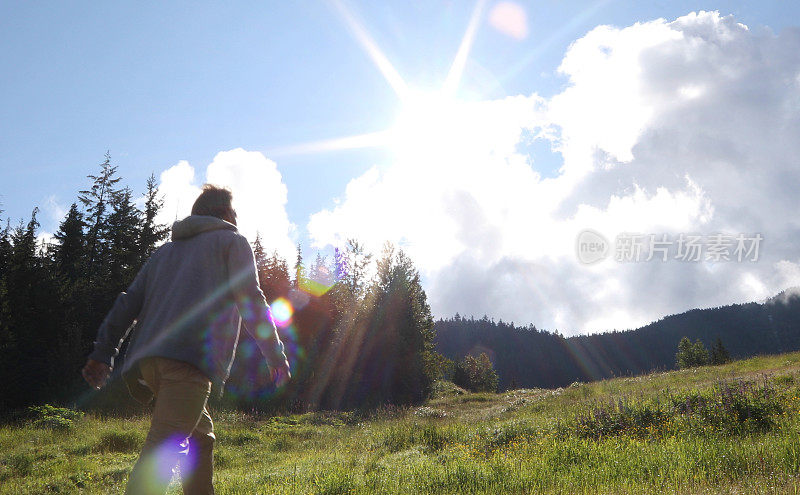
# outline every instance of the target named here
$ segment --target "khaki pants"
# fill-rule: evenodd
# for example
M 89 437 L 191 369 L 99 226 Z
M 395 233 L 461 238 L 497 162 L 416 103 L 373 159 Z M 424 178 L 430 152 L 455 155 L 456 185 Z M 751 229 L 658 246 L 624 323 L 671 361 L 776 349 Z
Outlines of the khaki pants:
M 215 439 L 212 422 L 207 409 L 206 404 L 211 388 L 211 381 L 195 367 L 185 362 L 164 358 L 145 358 L 139 364 L 142 377 L 155 396 L 155 404 L 150 428 L 138 460 L 131 473 L 125 493 L 130 495 L 151 494 L 164 494 L 171 480 L 174 468 L 179 465 L 184 495 L 213 494 L 212 476 L 213 472 L 213 447 Z

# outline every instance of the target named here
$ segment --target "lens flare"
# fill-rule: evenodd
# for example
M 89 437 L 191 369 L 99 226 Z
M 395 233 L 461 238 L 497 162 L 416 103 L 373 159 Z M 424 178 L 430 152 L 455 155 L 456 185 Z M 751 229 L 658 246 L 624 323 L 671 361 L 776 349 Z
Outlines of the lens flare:
M 300 286 L 299 286 L 301 290 L 311 295 L 316 297 L 320 297 L 326 293 L 332 288 L 332 284 L 327 284 L 322 281 L 314 280 L 310 278 L 307 278 L 300 281 Z
M 294 310 L 293 305 L 286 299 L 281 297 L 272 302 L 271 307 L 272 316 L 277 326 L 281 327 L 285 327 L 290 323 Z

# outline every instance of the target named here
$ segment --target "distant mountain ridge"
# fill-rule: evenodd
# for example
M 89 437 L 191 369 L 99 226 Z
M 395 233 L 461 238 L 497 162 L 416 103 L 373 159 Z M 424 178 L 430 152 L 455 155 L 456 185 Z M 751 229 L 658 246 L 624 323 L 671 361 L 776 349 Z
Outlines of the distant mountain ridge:
M 666 317 L 637 329 L 571 337 L 566 338 L 556 333 L 538 330 L 535 326 L 517 327 L 501 321 L 495 322 L 485 317 L 481 319 L 457 317 L 436 321 L 436 349 L 450 359 L 460 360 L 465 354 L 488 353 L 499 375 L 501 389 L 521 387 L 560 387 L 578 381 L 589 381 L 626 375 L 639 375 L 657 370 L 674 368 L 678 342 L 686 335 L 693 341 L 699 339 L 709 348 L 719 337 L 733 358 L 742 358 L 760 354 L 772 354 L 800 350 L 800 288 L 790 288 L 764 301 L 693 310 Z

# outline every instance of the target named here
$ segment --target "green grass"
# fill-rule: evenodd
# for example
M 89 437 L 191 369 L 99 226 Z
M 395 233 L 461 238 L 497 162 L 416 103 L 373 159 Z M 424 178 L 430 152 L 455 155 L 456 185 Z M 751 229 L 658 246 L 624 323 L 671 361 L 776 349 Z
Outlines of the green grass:
M 448 383 L 437 383 L 434 397 L 421 407 L 402 409 L 387 408 L 364 417 L 351 413 L 318 413 L 266 418 L 224 411 L 213 412 L 218 440 L 215 452 L 215 482 L 218 494 L 329 494 L 434 493 L 438 494 L 541 493 L 685 494 L 706 493 L 800 493 L 800 380 L 800 352 L 778 356 L 760 357 L 724 365 L 582 384 L 555 390 L 528 389 L 496 394 L 470 394 Z M 21 423 L 0 427 L 0 493 L 121 493 L 148 428 L 149 418 L 128 419 L 71 415 L 66 411 L 44 410 Z M 176 479 L 169 493 L 181 493 Z M 67 423 L 51 417 L 66 417 Z

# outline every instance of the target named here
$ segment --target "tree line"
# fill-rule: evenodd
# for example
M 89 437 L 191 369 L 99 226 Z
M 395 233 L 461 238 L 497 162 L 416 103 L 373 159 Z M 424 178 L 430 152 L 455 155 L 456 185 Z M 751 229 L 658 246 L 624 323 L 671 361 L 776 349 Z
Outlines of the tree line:
M 268 302 L 292 309 L 279 329 L 292 365 L 293 380 L 283 391 L 270 390 L 265 363 L 248 337 L 242 335 L 224 399 L 215 399 L 217 405 L 243 408 L 340 409 L 421 402 L 428 394 L 434 380 L 444 375 L 446 360 L 433 349 L 434 322 L 417 270 L 406 254 L 388 243 L 377 256 L 352 239 L 330 259 L 318 252 L 312 263 L 306 262 L 299 247 L 291 270 L 288 261 L 264 247 L 259 235 L 253 242 L 259 280 Z M 154 250 L 169 237 L 170 227 L 155 221 L 164 203 L 154 176 L 149 176 L 141 200 L 125 185 L 107 153 L 96 174 L 89 175 L 90 187 L 79 192 L 49 244 L 38 241 L 38 208 L 34 208 L 29 220 L 12 227 L 9 219 L 0 233 L 0 379 L 4 384 L 4 393 L 0 395 L 0 411 L 46 402 L 123 411 L 135 407 L 117 376 L 106 390 L 94 394 L 83 384 L 79 372 L 93 344 L 97 329 L 120 291 L 124 291 Z M 124 345 L 115 367 L 121 370 Z
M 794 291 L 786 291 L 762 303 L 737 304 L 707 309 L 697 309 L 666 317 L 637 329 L 566 337 L 555 331 L 540 330 L 534 324 L 522 327 L 508 322 L 496 321 L 485 316 L 479 319 L 457 316 L 436 321 L 436 349 L 448 359 L 458 360 L 469 354 L 486 353 L 497 370 L 500 389 L 527 387 L 562 387 L 577 381 L 585 382 L 621 376 L 637 375 L 679 367 L 718 363 L 763 354 L 784 353 L 800 349 L 800 299 Z M 705 347 L 700 340 L 714 343 L 710 353 Z

